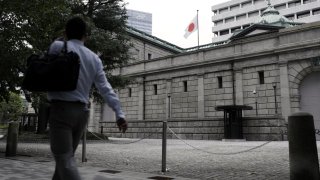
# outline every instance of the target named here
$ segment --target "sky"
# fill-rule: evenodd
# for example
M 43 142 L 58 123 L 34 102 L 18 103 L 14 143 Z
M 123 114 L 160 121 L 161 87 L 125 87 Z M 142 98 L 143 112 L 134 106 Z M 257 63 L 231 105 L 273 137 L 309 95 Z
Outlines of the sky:
M 194 17 L 197 15 L 197 11 L 198 9 L 199 25 L 199 44 L 201 45 L 211 43 L 213 35 L 211 29 L 213 25 L 211 18 L 213 14 L 211 10 L 211 6 L 229 1 L 231 0 L 124 0 L 124 2 L 127 2 L 126 8 L 129 9 L 146 12 L 152 14 L 152 35 L 156 37 L 178 46 L 182 48 L 186 48 L 193 47 L 198 45 L 198 39 L 197 32 L 193 32 L 187 39 L 184 38 L 185 30 Z

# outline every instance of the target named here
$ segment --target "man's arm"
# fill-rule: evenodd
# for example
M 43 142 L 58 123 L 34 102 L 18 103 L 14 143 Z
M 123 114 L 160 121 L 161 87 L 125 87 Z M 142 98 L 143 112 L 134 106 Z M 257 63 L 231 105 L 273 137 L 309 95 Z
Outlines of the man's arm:
M 114 91 L 112 87 L 108 81 L 104 72 L 101 60 L 99 59 L 98 63 L 98 67 L 96 76 L 94 81 L 95 85 L 104 99 L 107 104 L 111 107 L 116 114 L 117 126 L 118 126 L 120 131 L 125 132 L 127 128 L 127 123 L 125 119 L 125 116 L 121 108 L 120 101 L 117 95 Z

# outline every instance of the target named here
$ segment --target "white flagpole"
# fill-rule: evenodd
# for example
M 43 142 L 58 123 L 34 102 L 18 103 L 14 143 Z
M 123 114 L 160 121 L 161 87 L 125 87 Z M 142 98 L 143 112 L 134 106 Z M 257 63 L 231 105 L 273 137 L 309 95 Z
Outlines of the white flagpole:
M 197 24 L 198 28 L 197 26 L 198 30 L 198 33 L 197 31 L 198 37 L 198 50 L 199 48 L 199 30 L 200 32 L 199 24 L 198 11 L 200 10 L 197 10 Z

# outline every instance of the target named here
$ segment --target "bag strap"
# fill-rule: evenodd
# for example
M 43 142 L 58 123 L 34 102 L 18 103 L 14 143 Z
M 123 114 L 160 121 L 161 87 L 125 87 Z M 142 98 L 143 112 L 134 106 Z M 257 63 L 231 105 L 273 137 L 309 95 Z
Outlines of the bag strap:
M 65 54 L 68 52 L 67 49 L 67 41 L 66 40 L 62 40 L 64 41 L 64 45 L 62 50 L 60 51 Z

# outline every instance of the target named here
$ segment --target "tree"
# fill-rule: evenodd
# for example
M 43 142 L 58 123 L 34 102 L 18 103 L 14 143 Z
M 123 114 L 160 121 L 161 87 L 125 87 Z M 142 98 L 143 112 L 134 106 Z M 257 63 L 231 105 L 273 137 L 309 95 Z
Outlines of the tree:
M 111 84 L 116 88 L 125 86 L 129 81 L 128 79 L 122 77 L 112 76 L 111 72 L 116 68 L 118 68 L 126 64 L 129 59 L 129 55 L 128 51 L 131 46 L 130 40 L 126 30 L 126 22 L 127 18 L 125 6 L 126 4 L 121 0 L 89 0 L 85 3 L 84 1 L 79 0 L 71 1 L 71 6 L 72 14 L 80 14 L 86 18 L 90 25 L 91 31 L 91 35 L 87 42 L 87 46 L 95 52 L 98 52 L 102 61 L 105 67 L 105 71 L 109 79 Z
M 19 116 L 25 111 L 23 102 L 19 94 L 13 93 L 9 93 L 9 101 L 0 101 L 0 121 L 1 123 L 5 123 L 10 121 L 14 121 L 18 120 Z
M 122 0 L 89 0 L 85 1 L 81 0 L 12 0 L 8 1 L 0 0 L 0 100 L 4 99 L 8 100 L 10 91 L 16 91 L 16 89 L 21 83 L 21 77 L 24 71 L 26 57 L 32 53 L 46 50 L 53 39 L 62 35 L 66 20 L 73 15 L 80 15 L 84 17 L 90 25 L 91 31 L 91 35 L 86 45 L 95 52 L 99 54 L 111 83 L 115 87 L 124 86 L 129 80 L 119 77 L 111 77 L 112 70 L 126 64 L 129 58 L 128 51 L 130 47 L 129 38 L 126 32 L 126 18 L 127 20 L 125 5 Z
M 23 1 L 19 0 L 6 1 L 2 0 L 0 2 L 0 100 L 4 99 L 8 101 L 9 97 L 9 92 L 16 92 L 21 83 L 21 79 L 25 66 L 24 66 L 27 56 L 32 53 L 41 51 L 47 48 L 53 37 L 57 36 L 58 32 L 61 28 L 63 22 L 71 11 L 67 9 L 67 5 L 64 0 L 53 1 L 53 0 L 46 1 L 34 0 Z

